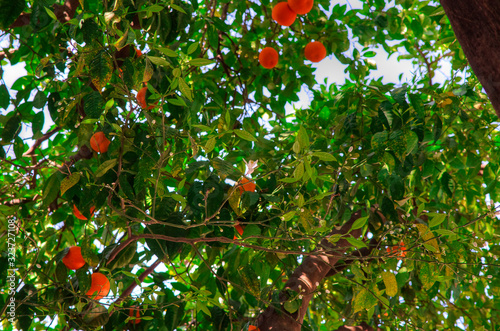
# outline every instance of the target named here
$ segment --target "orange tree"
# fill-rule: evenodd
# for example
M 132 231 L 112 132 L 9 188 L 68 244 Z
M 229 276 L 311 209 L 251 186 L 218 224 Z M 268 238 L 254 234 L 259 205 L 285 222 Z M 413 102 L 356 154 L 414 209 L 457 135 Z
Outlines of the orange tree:
M 23 63 L 28 73 L 10 86 L 0 85 L 0 211 L 2 240 L 0 277 L 5 290 L 0 293 L 2 329 L 211 330 L 293 330 L 374 330 L 448 330 L 463 327 L 476 330 L 494 330 L 499 319 L 499 240 L 495 204 L 500 194 L 497 118 L 475 75 L 471 72 L 445 13 L 436 1 L 396 1 L 395 7 L 382 0 L 365 0 L 359 10 L 318 0 L 308 14 L 300 15 L 290 27 L 279 26 L 271 17 L 274 4 L 267 1 L 128 0 L 0 1 L 1 65 Z M 345 65 L 347 78 L 344 84 L 316 84 L 312 64 L 304 58 L 304 47 L 313 40 L 324 44 L 328 57 Z M 375 64 L 370 59 L 381 49 L 415 63 L 415 76 L 405 84 L 386 84 L 372 75 Z M 88 294 L 93 273 L 105 275 L 111 291 L 100 301 Z M 74 272 L 61 262 L 71 246 L 80 246 L 85 265 Z M 259 51 L 270 46 L 279 52 L 279 63 L 271 70 L 259 65 Z M 111 141 L 106 152 L 96 153 L 89 147 L 93 133 L 102 132 Z M 284 109 L 296 100 L 301 87 L 309 91 L 311 105 L 287 113 Z M 453 68 L 447 80 L 436 82 L 435 73 L 445 61 Z M 255 190 L 239 189 L 242 182 L 255 182 Z M 73 206 L 82 213 L 80 219 L 73 214 Z M 131 307 L 139 312 L 130 318 Z

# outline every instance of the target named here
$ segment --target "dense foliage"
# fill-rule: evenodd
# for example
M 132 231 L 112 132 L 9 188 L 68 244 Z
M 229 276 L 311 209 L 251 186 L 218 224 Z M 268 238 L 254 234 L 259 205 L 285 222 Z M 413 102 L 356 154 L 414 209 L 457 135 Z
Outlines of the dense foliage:
M 2 52 L 2 65 L 24 63 L 28 74 L 9 87 L 0 84 L 0 212 L 2 237 L 0 266 L 14 261 L 16 293 L 5 291 L 0 296 L 3 329 L 208 330 L 248 330 L 249 325 L 264 325 L 265 316 L 257 317 L 269 306 L 293 318 L 302 314 L 302 330 L 333 330 L 345 325 L 366 324 L 386 330 L 449 330 L 466 327 L 471 330 L 495 330 L 499 318 L 500 270 L 496 262 L 500 249 L 495 205 L 500 193 L 497 118 L 464 57 L 442 8 L 436 1 L 397 0 L 395 6 L 383 0 L 365 0 L 360 10 L 325 0 L 317 0 L 311 12 L 298 18 L 290 27 L 279 26 L 271 19 L 272 2 L 263 1 L 134 0 L 108 1 L 0 0 L 0 37 L 11 45 Z M 288 287 L 293 272 L 306 258 L 325 248 L 323 238 L 330 243 L 328 254 L 342 254 L 338 263 L 316 288 L 306 311 L 301 310 L 303 297 Z M 304 58 L 303 47 L 313 39 L 324 43 L 330 58 L 345 64 L 347 77 L 344 85 L 316 83 L 312 64 Z M 373 56 L 380 50 L 414 61 L 417 70 L 411 84 L 385 84 L 373 77 Z M 99 271 L 109 279 L 111 292 L 99 302 L 89 297 L 91 274 Z M 80 246 L 86 265 L 73 272 L 62 261 L 70 246 Z M 265 70 L 258 62 L 259 51 L 269 45 L 280 52 L 278 66 Z M 302 87 L 312 96 L 310 106 L 286 114 L 285 107 L 295 101 Z M 102 131 L 111 142 L 106 152 L 96 153 L 91 148 L 91 136 Z M 432 78 L 445 60 L 452 68 L 450 79 L 438 84 Z M 15 319 L 9 321 L 9 302 L 15 297 Z M 141 323 L 133 323 L 131 307 L 138 307 Z M 7 284 L 12 271 L 1 268 L 0 277 Z M 135 94 L 146 86 L 145 105 Z M 255 191 L 241 181 L 245 177 L 256 184 Z M 349 223 L 349 231 L 331 231 Z M 15 234 L 15 245 L 6 239 Z M 74 205 L 82 215 L 75 217 Z

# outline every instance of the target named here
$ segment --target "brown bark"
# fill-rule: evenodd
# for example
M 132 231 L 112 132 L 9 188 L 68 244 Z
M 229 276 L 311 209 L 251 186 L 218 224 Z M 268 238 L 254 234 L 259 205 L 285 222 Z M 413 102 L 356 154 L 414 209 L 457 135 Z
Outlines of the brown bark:
M 270 306 L 257 318 L 257 325 L 261 331 L 277 330 L 300 331 L 303 320 L 309 304 L 322 280 L 327 276 L 332 268 L 343 256 L 343 255 L 351 245 L 344 239 L 340 239 L 334 246 L 326 238 L 321 241 L 320 247 L 315 252 L 316 254 L 305 257 L 302 263 L 293 273 L 285 285 L 285 290 L 280 293 L 280 307 Z M 289 298 L 288 289 L 298 293 L 302 296 L 302 301 L 301 306 L 297 312 L 290 314 L 284 308 L 284 304 Z M 361 212 L 359 211 L 352 215 L 350 220 L 339 229 L 332 231 L 330 235 L 337 234 L 347 234 L 355 220 L 361 217 Z M 353 237 L 357 237 L 361 235 L 360 229 L 349 232 Z
M 79 0 L 66 0 L 63 5 L 55 4 L 53 7 L 54 13 L 59 21 L 59 22 L 63 23 L 67 22 L 75 16 L 76 9 L 79 5 Z M 11 24 L 10 28 L 14 28 L 27 25 L 30 23 L 30 13 L 23 13 Z
M 487 94 L 498 116 L 500 117 L 500 8 L 500 1 L 496 0 L 441 0 L 441 3 L 450 22 L 457 38 L 468 60 L 473 71 L 478 78 Z

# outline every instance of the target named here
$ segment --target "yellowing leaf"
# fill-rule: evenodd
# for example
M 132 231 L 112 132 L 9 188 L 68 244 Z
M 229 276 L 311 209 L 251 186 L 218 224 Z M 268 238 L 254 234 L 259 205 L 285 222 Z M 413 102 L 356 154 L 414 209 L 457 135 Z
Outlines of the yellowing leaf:
M 61 195 L 62 195 L 69 189 L 75 185 L 79 181 L 81 176 L 80 175 L 79 173 L 74 173 L 70 175 L 62 180 L 60 186 Z
M 382 276 L 384 284 L 386 288 L 386 294 L 391 297 L 395 296 L 398 292 L 398 288 L 396 278 L 394 274 L 390 272 L 382 272 Z
M 434 235 L 425 224 L 416 224 L 416 226 L 422 239 L 423 239 L 425 245 L 427 245 L 433 247 L 436 254 L 439 259 L 441 257 L 440 250 L 438 243 Z
M 370 292 L 366 289 L 364 288 L 355 296 L 354 301 L 353 308 L 355 313 L 362 310 L 363 309 L 369 309 L 377 304 L 378 301 L 376 297 Z
M 114 167 L 117 163 L 117 159 L 112 159 L 104 162 L 99 166 L 95 173 L 96 178 L 97 177 L 101 177 L 109 170 Z
M 228 193 L 229 195 L 229 203 L 234 212 L 239 216 L 243 215 L 239 207 L 241 196 L 241 195 L 234 191 L 236 191 L 234 188 L 234 187 L 230 189 Z

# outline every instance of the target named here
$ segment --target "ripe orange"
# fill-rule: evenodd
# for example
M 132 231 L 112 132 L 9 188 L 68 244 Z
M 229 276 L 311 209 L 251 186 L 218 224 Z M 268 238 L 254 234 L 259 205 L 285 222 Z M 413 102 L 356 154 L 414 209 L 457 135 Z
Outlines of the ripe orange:
M 141 322 L 140 317 L 140 312 L 138 308 L 136 307 L 131 307 L 129 310 L 129 315 L 130 317 L 134 317 L 134 311 L 136 312 L 135 314 L 135 318 L 129 319 L 130 323 L 135 324 L 137 324 Z
M 260 331 L 260 329 L 258 327 L 251 325 L 250 324 L 248 331 Z
M 135 49 L 136 53 L 136 57 L 138 58 L 142 56 L 142 53 L 140 49 L 137 48 Z
M 81 251 L 81 247 L 75 246 L 69 248 L 69 250 L 67 254 L 63 257 L 62 261 L 63 263 L 68 269 L 75 270 L 79 269 L 85 265 L 85 262 L 82 256 Z
M 82 214 L 81 213 L 76 206 L 77 205 L 73 205 L 73 210 L 74 216 L 81 220 L 87 220 L 87 218 Z M 93 206 L 89 209 L 92 217 L 95 210 L 95 206 Z
M 267 69 L 271 69 L 275 67 L 276 66 L 278 62 L 279 56 L 278 52 L 273 48 L 271 47 L 265 47 L 259 54 L 259 61 L 262 66 Z
M 287 2 L 279 2 L 273 7 L 272 14 L 272 18 L 279 24 L 284 26 L 288 26 L 292 25 L 296 18 L 297 14 L 293 11 L 292 10 Z
M 239 180 L 238 184 L 238 188 L 240 192 L 240 194 L 242 194 L 246 191 L 254 192 L 256 188 L 256 184 L 248 179 L 244 177 L 243 177 Z
M 307 44 L 304 50 L 305 58 L 313 62 L 319 62 L 326 57 L 326 49 L 322 43 L 318 41 L 314 41 Z
M 90 145 L 92 149 L 98 153 L 103 153 L 107 152 L 108 149 L 110 144 L 110 140 L 107 138 L 103 132 L 96 132 L 90 139 Z
M 91 286 L 89 290 L 88 290 L 86 294 L 87 296 L 92 297 L 96 300 L 99 300 L 108 294 L 110 290 L 110 283 L 106 276 L 104 274 L 97 272 L 96 272 L 92 274 L 91 279 Z M 95 299 L 94 297 L 95 294 Z
M 306 14 L 312 9 L 314 2 L 314 0 L 288 0 L 288 4 L 292 11 L 293 11 L 297 14 L 301 15 Z

